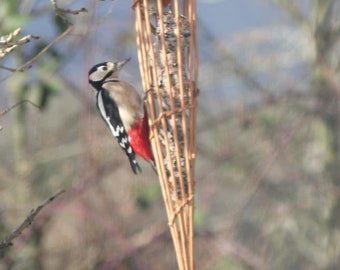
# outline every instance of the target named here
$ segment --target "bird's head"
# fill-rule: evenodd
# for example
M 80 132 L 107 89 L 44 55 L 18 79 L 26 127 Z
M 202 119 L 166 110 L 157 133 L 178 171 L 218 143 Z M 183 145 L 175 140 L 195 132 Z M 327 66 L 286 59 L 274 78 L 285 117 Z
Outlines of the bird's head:
M 119 72 L 123 67 L 126 63 L 130 61 L 130 58 L 127 59 L 122 61 L 114 63 L 110 62 L 104 62 L 97 64 L 91 68 L 88 74 L 88 79 L 90 84 L 98 91 L 101 87 L 103 83 L 109 79 L 113 79 L 118 78 Z

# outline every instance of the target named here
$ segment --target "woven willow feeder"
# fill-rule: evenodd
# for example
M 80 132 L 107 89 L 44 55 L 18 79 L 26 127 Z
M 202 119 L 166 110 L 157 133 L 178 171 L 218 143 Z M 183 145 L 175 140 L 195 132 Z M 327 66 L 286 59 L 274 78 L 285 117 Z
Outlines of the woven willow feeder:
M 136 15 L 135 25 L 137 34 L 138 54 L 143 86 L 146 93 L 146 105 L 149 116 L 150 138 L 167 213 L 169 224 L 179 268 L 185 270 L 194 269 L 193 242 L 194 183 L 194 168 L 196 152 L 196 110 L 197 104 L 198 54 L 196 38 L 196 0 L 132 0 Z

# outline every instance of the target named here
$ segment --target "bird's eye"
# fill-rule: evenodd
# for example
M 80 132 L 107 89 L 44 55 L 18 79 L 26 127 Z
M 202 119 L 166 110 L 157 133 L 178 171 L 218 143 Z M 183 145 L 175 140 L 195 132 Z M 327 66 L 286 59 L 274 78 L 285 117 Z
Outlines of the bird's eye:
M 102 69 L 103 71 L 107 71 L 107 67 L 105 66 L 103 66 Z

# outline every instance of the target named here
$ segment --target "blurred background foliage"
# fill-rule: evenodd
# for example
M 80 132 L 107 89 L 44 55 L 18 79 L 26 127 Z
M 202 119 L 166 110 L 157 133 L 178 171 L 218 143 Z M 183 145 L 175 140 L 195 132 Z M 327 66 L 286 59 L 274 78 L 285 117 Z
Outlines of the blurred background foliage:
M 240 18 L 252 7 L 259 18 L 268 15 L 263 12 L 270 10 L 275 14 L 263 25 L 253 25 L 239 29 L 227 38 L 217 32 L 220 27 L 233 25 L 234 10 L 226 9 L 224 18 L 206 13 L 213 4 L 225 8 L 228 1 L 198 1 L 198 30 L 200 53 L 200 97 L 198 110 L 196 183 L 195 246 L 197 269 L 312 269 L 337 270 L 340 264 L 340 111 L 340 2 L 336 0 L 307 0 L 301 1 L 273 0 L 243 1 L 237 4 Z M 0 106 L 3 110 L 24 99 L 34 102 L 40 110 L 26 103 L 1 116 L 0 145 L 0 239 L 11 231 L 41 201 L 60 188 L 68 190 L 40 214 L 30 228 L 14 241 L 14 246 L 0 251 L 0 269 L 177 269 L 159 186 L 155 175 L 145 162 L 141 161 L 143 175 L 135 177 L 130 171 L 128 162 L 96 112 L 93 95 L 87 83 L 87 73 L 90 67 L 100 61 L 124 59 L 130 55 L 133 59 L 121 76 L 141 89 L 134 35 L 133 13 L 130 1 L 58 0 L 59 7 L 74 9 L 87 8 L 87 13 L 65 15 L 72 24 L 72 31 L 58 40 L 23 72 L 14 72 L 0 68 Z M 49 1 L 19 0 L 0 1 L 0 34 L 5 35 L 21 26 L 23 35 L 34 34 L 41 38 L 18 48 L 0 60 L 2 67 L 16 68 L 26 63 L 70 27 L 58 17 Z M 209 17 L 222 25 L 206 24 Z

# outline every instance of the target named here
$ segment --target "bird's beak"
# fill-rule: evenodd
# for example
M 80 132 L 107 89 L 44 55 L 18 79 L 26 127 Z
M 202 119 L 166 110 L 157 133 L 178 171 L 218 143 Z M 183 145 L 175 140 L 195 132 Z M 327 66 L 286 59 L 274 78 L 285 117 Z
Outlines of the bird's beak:
M 122 69 L 125 64 L 130 61 L 131 58 L 127 58 L 129 59 L 126 59 L 122 61 L 117 63 L 117 68 L 118 70 Z

